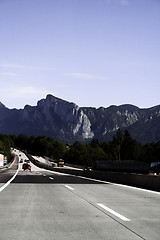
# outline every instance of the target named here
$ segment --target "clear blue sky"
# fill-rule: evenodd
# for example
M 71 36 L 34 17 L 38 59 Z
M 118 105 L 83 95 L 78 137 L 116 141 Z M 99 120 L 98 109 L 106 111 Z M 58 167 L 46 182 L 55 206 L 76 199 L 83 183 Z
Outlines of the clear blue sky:
M 75 103 L 79 106 L 103 107 L 107 107 L 111 105 L 132 104 L 142 108 L 147 108 L 160 104 L 160 0 L 0 0 L 0 100 L 7 108 L 22 108 L 27 104 L 32 105 L 36 105 L 38 100 L 45 98 L 48 93 L 63 99 Z

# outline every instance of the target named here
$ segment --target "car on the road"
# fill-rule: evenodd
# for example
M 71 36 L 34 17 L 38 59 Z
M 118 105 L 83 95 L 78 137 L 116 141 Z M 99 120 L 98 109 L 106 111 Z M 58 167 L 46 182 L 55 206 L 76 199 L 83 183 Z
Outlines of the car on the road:
M 91 171 L 92 170 L 91 167 L 87 166 L 85 166 L 84 169 L 84 171 Z
M 30 160 L 26 159 L 23 161 L 26 163 L 30 163 Z
M 22 168 L 24 171 L 28 169 L 29 170 L 31 171 L 31 165 L 27 163 L 24 163 L 22 166 Z
M 64 165 L 64 160 L 63 159 L 59 159 L 57 162 L 57 166 L 59 167 L 63 167 Z

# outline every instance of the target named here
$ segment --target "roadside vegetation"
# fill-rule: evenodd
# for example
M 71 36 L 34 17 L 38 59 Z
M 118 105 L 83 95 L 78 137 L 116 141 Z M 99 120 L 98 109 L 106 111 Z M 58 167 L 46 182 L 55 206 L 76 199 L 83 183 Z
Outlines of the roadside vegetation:
M 43 136 L 35 137 L 33 136 L 29 137 L 23 134 L 17 136 L 13 135 L 6 135 L 0 134 L 0 153 L 4 154 L 8 159 L 8 161 L 11 161 L 12 157 L 10 150 L 11 147 L 15 147 L 22 150 L 35 155 L 48 157 L 54 160 L 61 158 L 65 160 L 65 163 L 84 166 L 89 166 L 94 167 L 97 160 L 118 160 L 116 161 L 125 160 L 134 160 L 143 162 L 147 163 L 156 162 L 160 162 L 160 141 L 156 143 L 150 143 L 143 145 L 132 138 L 128 131 L 123 132 L 119 129 L 116 134 L 110 142 L 100 142 L 94 139 L 89 143 L 85 144 L 78 141 L 71 145 L 62 143 L 50 137 Z
M 7 157 L 7 162 L 10 163 L 13 159 L 14 156 L 11 152 L 11 148 L 14 144 L 14 137 L 13 137 L 6 135 L 0 134 L 0 154 L 2 154 Z

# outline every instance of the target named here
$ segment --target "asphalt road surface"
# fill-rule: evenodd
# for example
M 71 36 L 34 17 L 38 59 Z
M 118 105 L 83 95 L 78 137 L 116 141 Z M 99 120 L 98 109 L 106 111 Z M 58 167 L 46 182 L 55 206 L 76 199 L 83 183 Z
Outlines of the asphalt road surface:
M 156 192 L 142 190 L 130 187 L 98 181 L 45 170 L 36 167 L 31 163 L 31 171 L 22 169 L 22 163 L 18 164 L 20 159 L 26 160 L 26 156 L 20 152 L 20 156 L 9 169 L 0 171 L 0 240 L 53 240 L 117 240 L 138 240 L 142 239 L 151 240 L 160 240 L 160 193 Z

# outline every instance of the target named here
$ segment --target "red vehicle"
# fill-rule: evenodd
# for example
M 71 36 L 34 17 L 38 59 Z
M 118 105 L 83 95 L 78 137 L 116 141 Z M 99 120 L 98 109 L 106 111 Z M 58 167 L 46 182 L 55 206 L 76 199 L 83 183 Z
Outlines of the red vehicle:
M 31 171 L 31 167 L 28 163 L 24 163 L 22 166 L 22 167 L 24 171 L 28 169 L 29 170 Z

